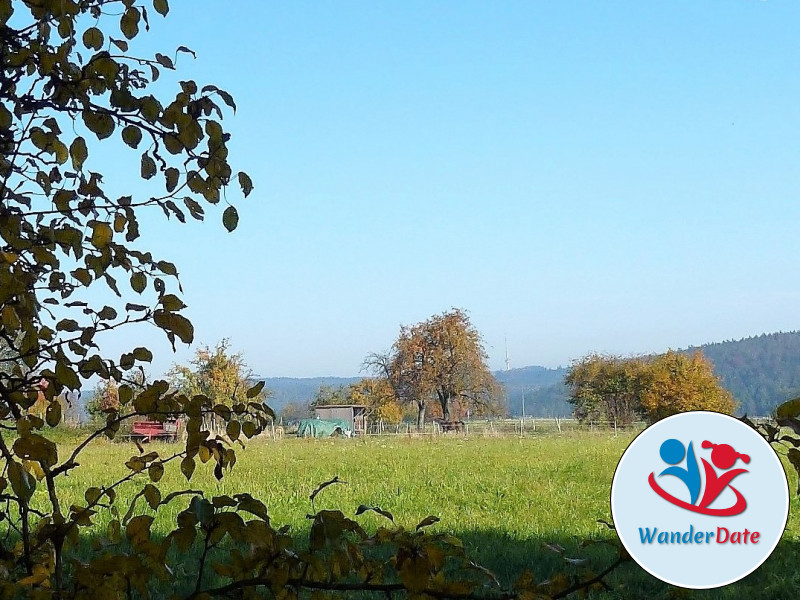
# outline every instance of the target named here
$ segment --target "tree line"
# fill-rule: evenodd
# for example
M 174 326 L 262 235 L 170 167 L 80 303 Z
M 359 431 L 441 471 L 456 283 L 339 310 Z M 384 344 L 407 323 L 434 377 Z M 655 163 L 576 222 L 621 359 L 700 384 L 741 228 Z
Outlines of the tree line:
M 568 370 L 565 381 L 569 391 L 568 399 L 575 415 L 581 422 L 592 421 L 614 422 L 624 426 L 639 420 L 654 422 L 674 414 L 694 410 L 705 410 L 732 414 L 736 407 L 733 396 L 723 388 L 709 361 L 698 351 L 691 354 L 670 351 L 662 355 L 630 358 L 593 354 L 576 361 Z

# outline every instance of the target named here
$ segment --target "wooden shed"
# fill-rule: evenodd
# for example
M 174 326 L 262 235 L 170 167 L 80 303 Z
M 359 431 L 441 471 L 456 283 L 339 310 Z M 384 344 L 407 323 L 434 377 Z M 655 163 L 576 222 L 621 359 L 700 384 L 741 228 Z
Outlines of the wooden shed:
M 324 420 L 334 420 L 339 419 L 344 420 L 350 423 L 355 434 L 365 434 L 367 425 L 366 416 L 367 407 L 363 405 L 345 404 L 339 405 L 331 405 L 319 406 L 315 408 L 315 416 Z

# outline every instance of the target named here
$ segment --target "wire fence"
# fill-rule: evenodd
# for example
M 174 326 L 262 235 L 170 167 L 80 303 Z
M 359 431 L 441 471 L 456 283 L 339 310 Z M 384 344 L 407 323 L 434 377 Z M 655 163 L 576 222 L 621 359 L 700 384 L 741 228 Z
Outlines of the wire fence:
M 491 437 L 555 435 L 582 432 L 592 432 L 617 435 L 627 433 L 637 433 L 645 429 L 649 423 L 642 421 L 588 420 L 582 422 L 572 417 L 540 417 L 528 416 L 524 418 L 488 419 L 475 419 L 445 423 L 437 421 L 426 422 L 423 430 L 418 430 L 415 423 L 408 422 L 394 423 L 379 420 L 369 421 L 365 431 L 357 433 L 358 437 L 391 436 L 406 436 L 412 438 L 446 436 L 468 436 Z M 281 438 L 285 435 L 293 436 L 296 429 L 291 426 L 282 426 L 265 431 L 265 437 Z M 754 424 L 775 423 L 771 417 L 749 418 Z

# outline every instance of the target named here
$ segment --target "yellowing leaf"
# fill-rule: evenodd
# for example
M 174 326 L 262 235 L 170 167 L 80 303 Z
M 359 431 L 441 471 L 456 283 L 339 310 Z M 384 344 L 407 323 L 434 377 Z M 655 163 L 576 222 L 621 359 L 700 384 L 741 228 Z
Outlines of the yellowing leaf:
M 138 24 L 141 17 L 139 10 L 134 7 L 129 7 L 122 15 L 120 23 L 120 28 L 122 32 L 127 39 L 133 39 L 138 34 L 139 30 Z
M 29 501 L 33 494 L 36 488 L 36 479 L 22 467 L 22 465 L 14 461 L 8 463 L 7 470 L 7 474 L 11 484 L 12 489 L 15 495 L 25 502 Z
M 130 283 L 133 290 L 138 293 L 142 293 L 146 288 L 147 283 L 147 279 L 144 273 L 140 272 L 135 272 L 130 279 Z
M 159 505 L 161 501 L 161 494 L 158 488 L 151 484 L 147 484 L 144 489 L 143 494 L 150 507 L 155 510 Z M 157 465 L 155 464 L 151 465 L 151 469 Z M 162 471 L 163 473 L 163 466 Z
M 169 312 L 160 309 L 155 311 L 153 316 L 155 324 L 162 329 L 173 333 L 179 337 L 183 342 L 188 344 L 192 342 L 194 330 L 191 322 L 180 314 Z
M 48 406 L 46 413 L 45 420 L 47 424 L 51 427 L 56 427 L 60 422 L 62 417 L 62 413 L 61 404 L 57 401 L 52 401 Z
M 73 169 L 80 171 L 84 162 L 88 156 L 88 150 L 84 138 L 79 136 L 72 141 L 69 151 L 72 162 Z
M 183 473 L 187 480 L 190 480 L 195 469 L 195 460 L 189 457 L 187 457 L 182 460 L 181 465 L 181 472 Z
M 103 45 L 104 37 L 101 31 L 95 27 L 91 27 L 85 31 L 82 37 L 82 41 L 87 48 L 96 50 L 100 50 Z
M 153 0 L 153 6 L 156 11 L 163 16 L 166 16 L 169 11 L 169 8 L 167 0 Z
M 92 243 L 96 248 L 101 249 L 107 246 L 113 237 L 113 231 L 109 224 L 103 222 L 94 224 L 91 240 Z
M 148 474 L 152 482 L 158 482 L 162 477 L 164 473 L 164 466 L 160 463 L 152 463 L 148 469 Z
M 155 162 L 147 153 L 142 155 L 141 162 L 141 177 L 147 180 L 151 178 L 155 175 L 157 169 Z
M 109 137 L 113 132 L 115 128 L 115 123 L 112 117 L 104 113 L 87 110 L 83 110 L 82 115 L 84 123 L 88 129 L 97 135 L 98 139 L 104 139 Z

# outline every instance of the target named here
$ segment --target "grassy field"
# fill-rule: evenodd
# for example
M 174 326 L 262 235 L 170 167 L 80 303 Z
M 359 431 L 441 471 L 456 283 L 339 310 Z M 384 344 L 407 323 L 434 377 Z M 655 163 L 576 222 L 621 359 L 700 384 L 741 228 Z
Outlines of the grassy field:
M 614 534 L 597 523 L 597 519 L 610 520 L 609 493 L 614 467 L 633 434 L 572 433 L 565 435 L 494 438 L 451 436 L 423 439 L 402 436 L 361 439 L 253 441 L 241 452 L 235 470 L 218 483 L 207 468 L 198 468 L 190 484 L 193 489 L 203 489 L 208 496 L 246 491 L 266 502 L 274 525 L 288 524 L 300 539 L 308 532 L 309 493 L 320 483 L 337 476 L 348 484 L 331 486 L 317 497 L 316 508 L 337 508 L 352 516 L 359 504 L 377 505 L 393 513 L 397 522 L 410 528 L 431 513 L 442 519 L 434 528 L 458 535 L 476 561 L 491 569 L 507 584 L 527 568 L 543 578 L 564 568 L 562 559 L 544 546 L 548 543 L 560 543 L 571 557 L 588 557 L 600 568 L 611 560 L 613 554 L 602 545 L 581 548 L 582 541 L 609 539 Z M 686 592 L 660 583 L 633 564 L 621 566 L 610 579 L 616 591 L 603 593 L 603 598 L 796 598 L 800 589 L 800 551 L 800 503 L 793 498 L 788 528 L 778 549 L 760 569 L 737 584 L 716 591 Z M 86 449 L 81 466 L 66 481 L 62 493 L 65 502 L 81 502 L 86 487 L 110 482 L 126 472 L 122 463 L 136 451 L 134 445 L 100 441 Z M 163 493 L 188 487 L 176 467 L 168 470 L 161 483 Z M 165 534 L 182 505 L 162 509 L 154 530 Z M 357 519 L 370 530 L 378 526 L 380 517 L 368 513 Z M 153 443 L 151 448 L 170 453 L 175 446 Z M 141 486 L 131 484 L 121 495 L 130 496 Z M 792 490 L 796 480 L 790 475 Z

